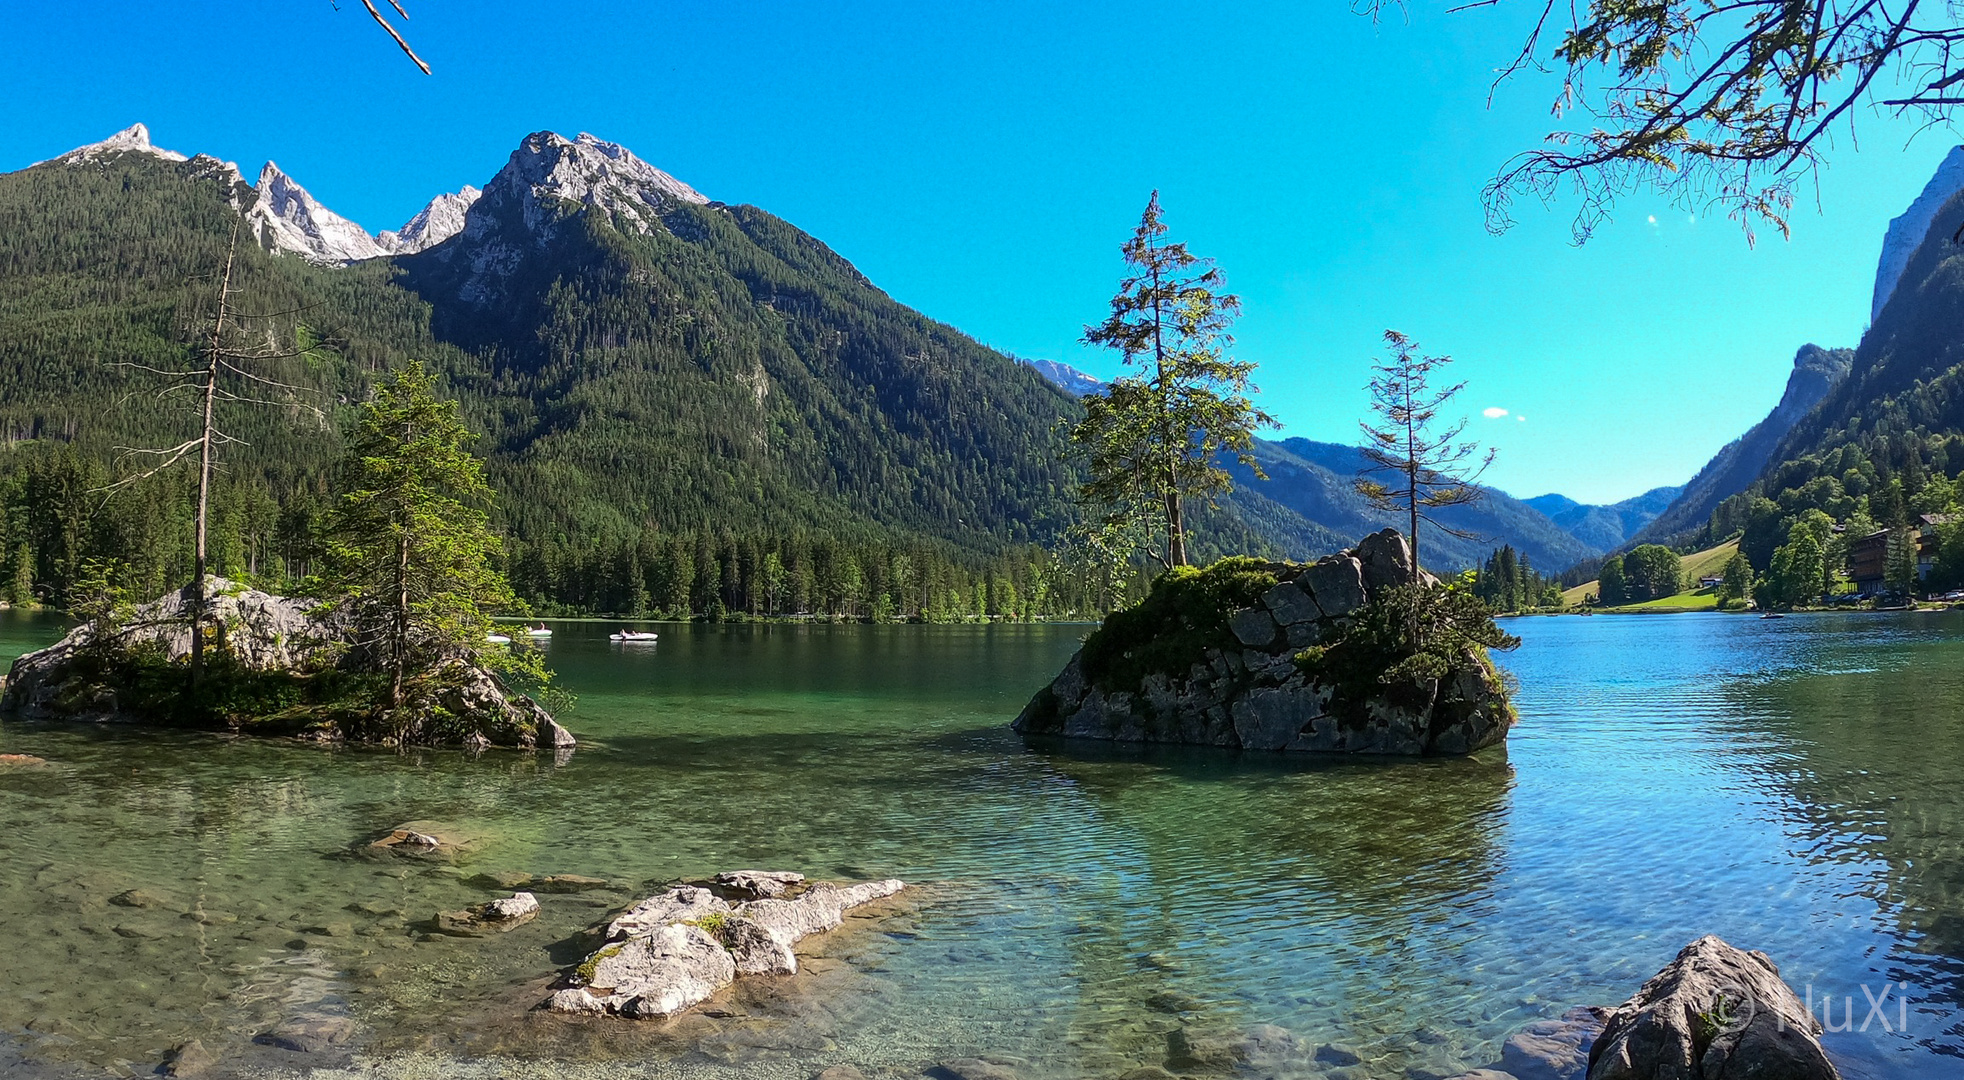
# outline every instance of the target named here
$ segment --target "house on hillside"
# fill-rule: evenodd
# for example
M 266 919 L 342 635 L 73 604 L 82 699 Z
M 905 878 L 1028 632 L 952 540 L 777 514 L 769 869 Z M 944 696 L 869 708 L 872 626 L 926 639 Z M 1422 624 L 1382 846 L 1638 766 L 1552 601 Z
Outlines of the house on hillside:
M 1860 596 L 1869 596 L 1882 591 L 1886 570 L 1888 542 L 1892 530 L 1879 530 L 1852 541 L 1849 548 L 1850 574 Z M 1913 527 L 1917 537 L 1917 572 L 1919 580 L 1927 576 L 1936 556 L 1938 545 L 1936 527 L 1948 523 L 1952 515 L 1938 514 L 1920 515 Z
M 1706 589 L 1716 588 L 1723 584 L 1723 577 L 1715 575 L 1706 575 L 1699 578 L 1699 584 L 1701 588 Z

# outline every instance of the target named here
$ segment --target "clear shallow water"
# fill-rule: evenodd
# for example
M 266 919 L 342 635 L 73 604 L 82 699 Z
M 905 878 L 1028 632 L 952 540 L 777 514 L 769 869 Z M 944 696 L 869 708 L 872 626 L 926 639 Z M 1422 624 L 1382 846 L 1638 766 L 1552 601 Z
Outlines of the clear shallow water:
M 1848 1031 L 1827 1038 L 1850 1077 L 1964 1077 L 1964 616 L 1846 616 L 1765 621 L 1717 616 L 1515 620 L 1522 723 L 1506 752 L 1453 762 L 1330 762 L 1191 751 L 1025 747 L 1004 725 L 1068 655 L 1084 628 L 665 627 L 657 648 L 610 645 L 604 624 L 559 623 L 549 658 L 582 701 L 568 720 L 583 742 L 572 757 L 347 751 L 197 735 L 5 724 L 0 751 L 48 757 L 49 767 L 0 767 L 0 1071 L 142 1074 L 186 1038 L 253 1069 L 303 1060 L 249 1041 L 287 1018 L 353 1018 L 360 1064 L 398 1075 L 805 1076 L 835 1062 L 902 1077 L 949 1058 L 992 1053 L 1027 1060 L 1026 1076 L 1105 1077 L 1166 1060 L 1169 1032 L 1203 1045 L 1269 1023 L 1294 1033 L 1301 1048 L 1262 1061 L 1262 1075 L 1400 1079 L 1487 1065 L 1508 1032 L 1573 1005 L 1619 1001 L 1700 932 L 1770 952 L 1796 988 L 1853 1000 L 1857 1027 L 1884 983 L 1909 983 L 1908 1031 Z M 841 932 L 787 993 L 762 986 L 676 1025 L 576 1024 L 522 1010 L 581 949 L 580 932 L 653 882 L 747 865 L 927 883 L 911 910 Z M 490 895 L 461 879 L 478 870 L 584 873 L 623 883 L 620 891 L 545 897 L 542 918 L 499 939 L 420 941 L 419 921 Z M 461 868 L 347 858 L 349 848 L 395 824 L 440 820 L 480 840 Z M 53 620 L 3 613 L 0 654 L 24 652 L 59 632 Z M 1316 1064 L 1310 1051 L 1334 1041 L 1364 1058 L 1347 1071 Z M 129 888 L 150 895 L 146 908 L 109 902 Z

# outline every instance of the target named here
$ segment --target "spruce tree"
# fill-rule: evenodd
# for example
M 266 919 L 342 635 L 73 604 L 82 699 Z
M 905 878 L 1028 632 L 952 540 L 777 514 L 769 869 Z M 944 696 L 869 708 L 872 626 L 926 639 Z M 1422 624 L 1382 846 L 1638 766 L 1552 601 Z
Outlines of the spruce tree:
M 1462 437 L 1468 421 L 1442 422 L 1439 414 L 1467 384 L 1463 382 L 1433 390 L 1430 377 L 1452 361 L 1450 356 L 1423 356 L 1416 342 L 1396 330 L 1386 330 L 1384 337 L 1392 355 L 1373 367 L 1377 373 L 1367 385 L 1381 426 L 1360 423 L 1365 439 L 1362 451 L 1369 464 L 1366 473 L 1390 473 L 1394 479 L 1388 484 L 1366 477 L 1356 480 L 1356 488 L 1377 510 L 1403 513 L 1407 517 L 1409 541 L 1415 566 L 1420 562 L 1419 524 L 1424 521 L 1454 537 L 1471 538 L 1473 534 L 1439 523 L 1428 511 L 1477 502 L 1484 495 L 1476 481 L 1493 460 L 1494 452 Z
M 1103 324 L 1086 327 L 1083 343 L 1117 349 L 1124 363 L 1138 371 L 1083 399 L 1086 415 L 1072 431 L 1072 440 L 1088 457 L 1089 478 L 1080 491 L 1114 533 L 1137 531 L 1149 520 L 1165 532 L 1164 564 L 1178 567 L 1188 564 L 1186 500 L 1231 491 L 1231 478 L 1217 462 L 1225 451 L 1262 476 L 1252 452 L 1253 431 L 1276 423 L 1248 397 L 1254 364 L 1229 358 L 1229 327 L 1239 311 L 1239 298 L 1221 291 L 1225 278 L 1212 261 L 1191 255 L 1184 243 L 1168 242 L 1157 190 L 1153 192 L 1134 235 L 1121 248 L 1128 270 Z
M 325 524 L 323 590 L 350 619 L 356 648 L 390 676 L 390 704 L 401 705 L 406 678 L 447 657 L 477 658 L 484 650 L 493 610 L 516 608 L 517 599 L 494 561 L 502 555 L 502 542 L 489 526 L 486 510 L 491 496 L 480 461 L 465 449 L 476 438 L 460 420 L 456 403 L 438 398 L 434 378 L 418 363 L 409 364 L 381 386 L 363 410 L 342 468 L 342 493 Z M 496 665 L 512 654 L 501 650 L 488 656 Z

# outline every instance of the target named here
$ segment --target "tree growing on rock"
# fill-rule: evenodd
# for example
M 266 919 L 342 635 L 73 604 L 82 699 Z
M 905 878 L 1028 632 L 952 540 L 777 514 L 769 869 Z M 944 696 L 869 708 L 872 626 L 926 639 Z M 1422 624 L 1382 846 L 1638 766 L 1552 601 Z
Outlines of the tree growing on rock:
M 434 377 L 418 363 L 399 370 L 365 405 L 342 467 L 342 494 L 325 521 L 323 591 L 350 622 L 352 649 L 390 676 L 390 705 L 401 705 L 406 679 L 442 660 L 457 657 L 544 678 L 536 653 L 486 649 L 492 611 L 518 609 L 519 603 L 503 573 L 493 564 L 502 554 L 502 541 L 487 522 L 491 492 L 483 477 L 483 464 L 465 449 L 476 438 L 461 421 L 456 403 L 437 397 Z
M 1378 427 L 1367 421 L 1359 424 L 1365 438 L 1362 453 L 1370 464 L 1354 486 L 1377 510 L 1404 513 L 1414 566 L 1421 565 L 1419 530 L 1421 520 L 1452 536 L 1471 539 L 1475 535 L 1441 523 L 1430 511 L 1477 502 L 1484 494 L 1477 481 L 1494 459 L 1494 452 L 1464 438 L 1466 418 L 1443 424 L 1439 413 L 1467 386 L 1462 382 L 1434 390 L 1430 378 L 1452 360 L 1449 356 L 1424 356 L 1415 341 L 1396 330 L 1386 330 L 1384 336 L 1391 356 L 1372 368 L 1376 373 L 1367 384 Z M 1369 473 L 1389 473 L 1394 478 L 1389 484 L 1370 478 Z
M 1221 291 L 1226 280 L 1212 261 L 1191 255 L 1184 243 L 1169 242 L 1156 190 L 1131 238 L 1121 248 L 1128 269 L 1104 323 L 1086 328 L 1083 343 L 1114 348 L 1136 373 L 1116 379 L 1104 392 L 1084 397 L 1086 415 L 1071 432 L 1072 441 L 1088 458 L 1089 478 L 1080 491 L 1084 500 L 1098 509 L 1107 542 L 1133 547 L 1140 533 L 1164 532 L 1164 562 L 1168 567 L 1188 565 L 1186 500 L 1231 491 L 1231 479 L 1219 460 L 1228 453 L 1262 476 L 1253 454 L 1253 431 L 1277 423 L 1249 399 L 1254 364 L 1229 358 L 1229 327 L 1240 310 L 1239 298 Z

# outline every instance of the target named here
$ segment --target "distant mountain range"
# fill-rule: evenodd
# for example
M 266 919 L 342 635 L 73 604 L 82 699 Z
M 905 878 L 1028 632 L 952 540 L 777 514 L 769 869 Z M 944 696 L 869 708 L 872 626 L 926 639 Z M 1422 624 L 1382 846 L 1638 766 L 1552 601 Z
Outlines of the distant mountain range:
M 1559 527 L 1584 543 L 1604 552 L 1620 548 L 1675 501 L 1684 489 L 1680 487 L 1660 487 L 1618 503 L 1606 505 L 1582 504 L 1560 494 L 1548 494 L 1523 500 L 1526 504 L 1543 513 Z
M 1357 447 L 1293 438 L 1280 441 L 1255 439 L 1255 455 L 1268 479 L 1259 479 L 1238 463 L 1229 466 L 1237 486 L 1228 501 L 1255 533 L 1294 557 L 1311 557 L 1347 542 L 1345 538 L 1404 523 L 1395 515 L 1374 511 L 1354 487 L 1368 465 Z M 1449 570 L 1481 565 L 1500 544 L 1512 544 L 1534 566 L 1554 574 L 1613 546 L 1591 538 L 1603 533 L 1606 521 L 1648 521 L 1642 508 L 1658 501 L 1660 489 L 1612 508 L 1585 507 L 1561 496 L 1542 496 L 1581 511 L 1573 528 L 1554 521 L 1537 506 L 1489 488 L 1485 498 L 1473 506 L 1447 508 L 1440 517 L 1455 530 L 1472 534 L 1471 539 L 1439 531 L 1421 532 L 1421 551 L 1429 565 Z M 1104 382 L 1054 359 L 1026 361 L 1059 387 L 1078 395 L 1102 390 Z

